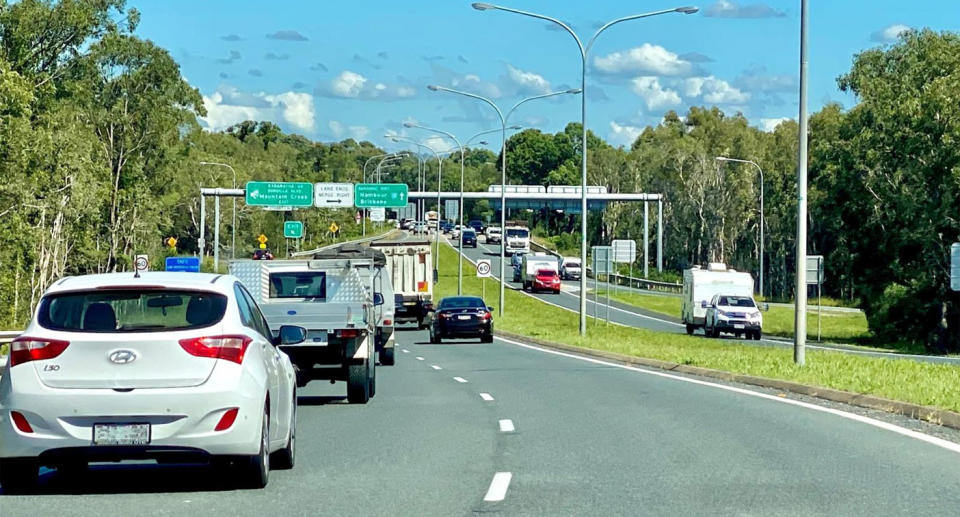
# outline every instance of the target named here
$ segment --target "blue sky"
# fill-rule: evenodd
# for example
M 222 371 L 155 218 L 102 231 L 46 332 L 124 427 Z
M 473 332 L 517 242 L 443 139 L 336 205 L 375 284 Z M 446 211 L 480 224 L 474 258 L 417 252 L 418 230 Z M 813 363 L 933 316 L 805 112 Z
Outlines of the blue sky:
M 131 3 L 143 12 L 139 34 L 170 50 L 188 80 L 203 93 L 209 114 L 202 124 L 215 131 L 245 119 L 272 120 L 287 130 L 318 140 L 364 139 L 394 149 L 382 136 L 391 131 L 424 141 L 431 134 L 401 126 L 407 119 L 451 132 L 465 140 L 475 133 L 499 126 L 494 111 L 481 102 L 448 93 L 427 91 L 426 85 L 437 84 L 489 96 L 505 111 L 523 97 L 580 86 L 580 56 L 572 37 L 546 22 L 501 11 L 476 11 L 467 0 L 393 1 L 379 0 L 279 2 L 169 0 Z M 782 118 L 797 118 L 800 0 L 744 1 L 706 0 L 694 15 L 671 14 L 623 23 L 604 32 L 591 50 L 588 77 L 588 127 L 615 145 L 628 145 L 644 126 L 658 123 L 671 108 L 682 114 L 692 105 L 717 105 L 731 114 L 741 110 L 757 127 L 770 128 Z M 954 0 L 840 0 L 810 2 L 810 111 L 832 100 L 850 107 L 856 100 L 836 88 L 836 77 L 848 70 L 855 52 L 892 42 L 900 30 L 911 28 L 960 31 L 960 13 Z M 556 17 L 569 24 L 586 40 L 600 24 L 622 16 L 688 4 L 665 1 L 504 0 L 502 5 Z M 580 118 L 579 96 L 565 95 L 524 104 L 509 122 L 552 132 Z M 429 141 L 442 149 L 449 145 L 434 137 Z

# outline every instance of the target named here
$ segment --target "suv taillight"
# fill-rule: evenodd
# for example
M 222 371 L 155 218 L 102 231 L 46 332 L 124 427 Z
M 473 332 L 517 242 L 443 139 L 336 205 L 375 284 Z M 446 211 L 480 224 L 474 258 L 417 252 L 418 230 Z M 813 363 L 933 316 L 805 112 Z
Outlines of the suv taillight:
M 359 329 L 337 329 L 335 335 L 339 338 L 354 338 L 358 337 L 359 333 Z
M 69 345 L 69 341 L 29 337 L 18 337 L 11 342 L 9 359 L 11 367 L 32 361 L 52 359 L 61 354 Z
M 252 338 L 244 335 L 223 335 L 180 339 L 179 344 L 185 351 L 194 356 L 227 360 L 238 364 L 242 363 L 248 345 L 252 342 Z

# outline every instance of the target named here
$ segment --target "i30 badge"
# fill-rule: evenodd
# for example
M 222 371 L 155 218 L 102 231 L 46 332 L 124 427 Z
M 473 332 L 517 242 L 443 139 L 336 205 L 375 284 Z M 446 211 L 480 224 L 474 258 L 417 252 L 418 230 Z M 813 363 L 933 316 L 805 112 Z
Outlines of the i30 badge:
M 113 352 L 109 355 L 109 360 L 116 364 L 127 364 L 132 362 L 137 359 L 137 354 L 131 350 L 117 350 Z

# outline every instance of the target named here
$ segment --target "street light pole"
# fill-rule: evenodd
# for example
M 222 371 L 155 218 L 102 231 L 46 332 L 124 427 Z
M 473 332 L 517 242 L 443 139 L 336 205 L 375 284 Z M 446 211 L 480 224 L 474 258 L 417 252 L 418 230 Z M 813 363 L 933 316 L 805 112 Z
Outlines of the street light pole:
M 794 360 L 797 365 L 801 366 L 805 364 L 806 319 L 806 300 L 807 296 L 806 273 L 807 206 L 808 128 L 807 113 L 808 27 L 808 0 L 801 0 L 801 41 L 800 64 L 799 119 L 798 200 L 797 236 L 796 247 L 796 290 Z
M 764 233 L 764 178 L 762 168 L 754 161 L 724 157 L 717 157 L 716 160 L 723 162 L 730 162 L 750 164 L 758 169 L 760 176 L 760 230 L 759 263 L 759 292 L 762 297 L 764 294 L 764 250 L 765 246 Z
M 489 104 L 496 112 L 501 120 L 502 143 L 501 162 L 501 183 L 500 187 L 501 199 L 501 226 L 502 236 L 500 258 L 500 278 L 498 311 L 501 318 L 504 314 L 505 296 L 505 263 L 506 221 L 506 178 L 507 162 L 506 133 L 507 128 L 506 124 L 509 117 L 519 106 L 529 101 L 564 94 L 582 93 L 582 89 L 578 90 L 574 89 L 558 92 L 552 92 L 527 98 L 518 102 L 504 115 L 498 106 L 491 100 L 476 94 L 435 85 L 431 85 L 427 87 L 432 91 L 443 91 L 473 98 Z M 479 133 L 470 139 L 480 135 Z M 519 125 L 514 127 L 519 129 Z
M 459 213 L 460 225 L 461 229 L 459 239 L 458 282 L 458 295 L 462 295 L 463 269 L 463 231 L 464 227 L 463 223 L 464 215 L 464 181 L 465 175 L 464 152 L 464 148 L 456 136 L 451 133 L 441 130 L 424 126 L 410 122 L 405 122 L 404 126 L 408 128 L 416 128 L 444 135 L 453 140 L 459 148 L 461 157 L 460 166 L 461 170 L 460 183 Z M 439 214 L 437 232 L 439 235 Z
M 582 148 L 581 173 L 581 263 L 585 266 L 587 262 L 587 138 L 586 111 L 586 78 L 589 52 L 593 44 L 599 35 L 610 27 L 621 22 L 671 13 L 693 14 L 699 10 L 695 7 L 682 7 L 623 17 L 607 23 L 597 30 L 585 46 L 575 32 L 566 24 L 558 19 L 543 15 L 485 3 L 478 2 L 471 5 L 478 10 L 500 10 L 548 21 L 560 26 L 573 37 L 579 47 L 581 60 L 581 123 L 582 127 L 581 144 Z M 579 330 L 581 335 L 586 335 L 586 301 L 587 289 L 586 274 L 580 278 Z
M 441 192 L 442 166 L 443 160 L 439 153 L 431 147 L 411 139 L 394 135 L 385 135 L 385 138 L 389 138 L 396 142 L 401 141 L 414 144 L 420 148 L 426 149 L 433 153 L 438 162 L 437 191 L 437 199 L 438 227 L 435 233 L 435 247 L 433 263 L 434 267 L 434 278 L 438 280 L 439 249 L 440 229 L 439 224 L 441 205 Z
M 232 205 L 232 220 L 231 253 L 231 259 L 235 259 L 236 229 L 236 197 L 231 197 Z M 228 164 L 224 163 L 200 161 L 200 165 L 206 165 L 226 167 L 232 171 L 233 177 L 232 188 L 236 190 L 236 172 L 234 168 Z

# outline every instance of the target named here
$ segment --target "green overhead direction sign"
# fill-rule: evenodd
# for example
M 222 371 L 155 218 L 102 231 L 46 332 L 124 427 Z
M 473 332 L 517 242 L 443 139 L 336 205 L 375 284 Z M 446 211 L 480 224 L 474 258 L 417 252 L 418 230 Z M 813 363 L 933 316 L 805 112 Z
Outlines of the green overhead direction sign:
M 408 202 L 408 186 L 404 183 L 385 183 L 373 184 L 361 183 L 355 185 L 355 192 L 354 201 L 357 208 L 392 208 L 405 207 Z
M 308 207 L 313 206 L 314 199 L 313 184 L 304 182 L 265 182 L 251 181 L 246 184 L 245 197 L 246 203 L 251 206 L 276 207 L 280 206 L 299 207 Z
M 283 234 L 285 238 L 299 239 L 303 238 L 303 223 L 300 221 L 284 221 Z

